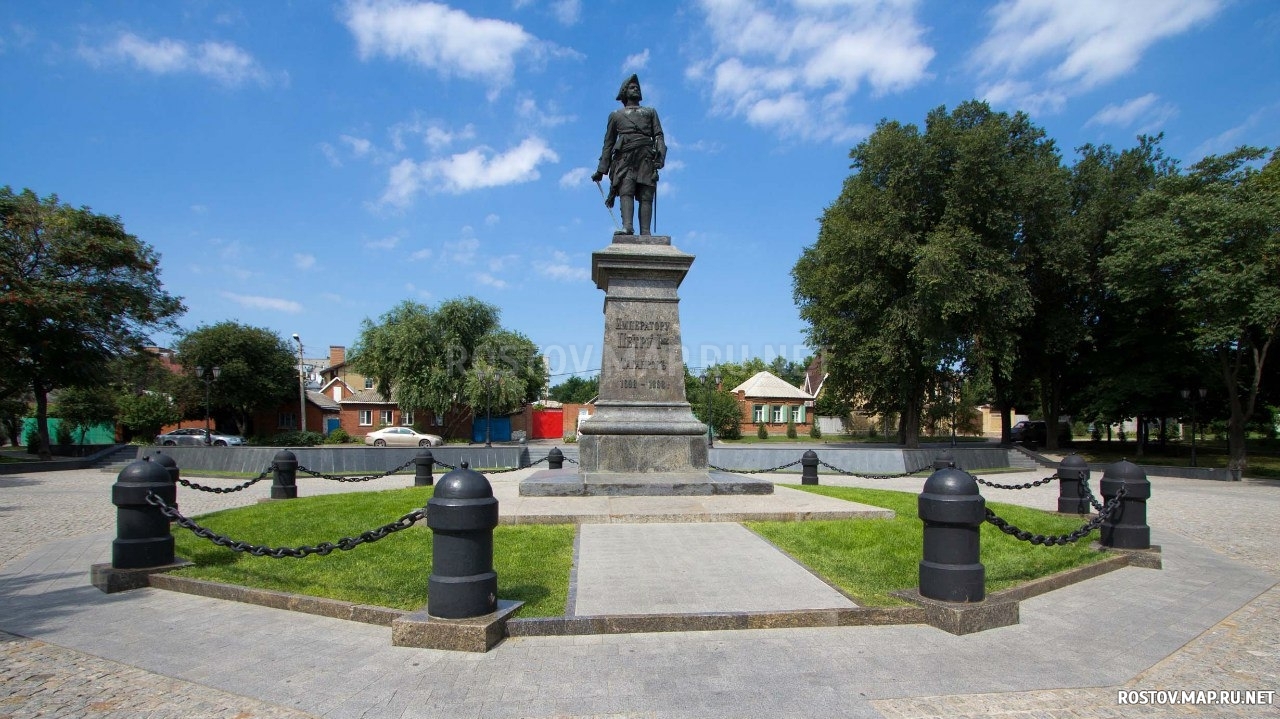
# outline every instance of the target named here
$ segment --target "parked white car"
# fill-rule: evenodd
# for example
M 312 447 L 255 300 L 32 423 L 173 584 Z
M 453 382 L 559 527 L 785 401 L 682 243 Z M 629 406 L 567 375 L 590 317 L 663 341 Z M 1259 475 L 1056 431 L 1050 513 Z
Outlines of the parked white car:
M 417 446 L 421 447 L 440 446 L 444 444 L 443 438 L 437 435 L 416 432 L 411 427 L 387 427 L 367 434 L 364 440 L 365 445 L 408 447 Z

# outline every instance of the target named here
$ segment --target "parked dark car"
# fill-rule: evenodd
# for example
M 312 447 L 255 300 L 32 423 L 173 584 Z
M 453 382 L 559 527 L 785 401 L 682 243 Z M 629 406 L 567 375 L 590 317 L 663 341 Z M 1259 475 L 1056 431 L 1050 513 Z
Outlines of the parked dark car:
M 169 446 L 237 446 L 247 444 L 242 436 L 223 434 L 216 432 L 208 433 L 202 428 L 184 428 L 156 436 L 156 445 Z
M 1010 430 L 1010 440 L 1016 443 L 1043 445 L 1047 442 L 1047 425 L 1045 421 L 1023 420 L 1016 423 Z M 1065 444 L 1070 442 L 1072 438 L 1070 426 L 1066 423 L 1059 423 L 1058 430 L 1058 444 Z

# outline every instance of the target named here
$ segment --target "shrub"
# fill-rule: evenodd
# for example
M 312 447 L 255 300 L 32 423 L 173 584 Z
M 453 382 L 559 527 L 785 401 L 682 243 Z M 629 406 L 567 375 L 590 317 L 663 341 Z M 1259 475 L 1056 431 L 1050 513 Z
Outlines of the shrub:
M 811 424 L 809 432 L 809 436 L 814 439 L 820 439 L 822 435 L 821 431 L 815 418 Z
M 266 442 L 266 446 L 279 446 L 283 447 L 296 446 L 315 446 L 321 444 L 324 438 L 320 433 L 311 431 L 287 431 L 276 434 Z
M 344 444 L 352 442 L 352 436 L 344 429 L 340 427 L 330 432 L 324 439 L 324 444 Z
M 74 441 L 73 435 L 70 423 L 65 421 L 59 421 L 55 431 L 55 435 L 54 440 L 56 445 L 65 446 L 71 445 Z
M 757 437 L 760 439 L 768 439 L 769 435 L 767 428 L 762 422 L 757 425 Z
M 789 417 L 786 426 L 786 437 L 790 439 L 796 439 L 798 435 L 797 429 L 794 417 Z
M 577 434 L 568 434 L 563 436 L 563 441 L 568 444 L 574 444 L 578 441 Z

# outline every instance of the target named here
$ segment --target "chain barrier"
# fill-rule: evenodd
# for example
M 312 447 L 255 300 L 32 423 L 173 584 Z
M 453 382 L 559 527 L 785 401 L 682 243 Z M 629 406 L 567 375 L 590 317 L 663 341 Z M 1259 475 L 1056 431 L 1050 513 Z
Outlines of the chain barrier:
M 1101 513 L 1104 508 L 1103 504 L 1098 501 L 1088 485 L 1088 478 L 1083 478 L 1080 485 L 1085 497 L 1086 497 L 1095 510 Z
M 1011 490 L 1016 490 L 1027 489 L 1043 485 L 1058 479 L 1056 474 L 1044 478 L 1039 480 L 1018 485 L 1006 485 L 990 482 L 968 472 L 964 472 L 967 474 L 979 484 L 998 489 Z
M 485 473 L 486 475 L 504 473 L 516 471 L 531 468 L 543 462 L 548 461 L 549 457 L 544 457 L 527 464 L 510 468 L 496 469 L 490 470 Z
M 332 475 L 314 471 L 300 465 L 297 467 L 297 471 L 304 473 L 313 477 L 321 478 L 334 481 L 352 483 L 370 481 L 386 477 L 406 469 L 416 461 L 416 458 L 411 458 L 400 466 L 377 475 L 357 476 L 350 476 Z
M 303 558 L 315 553 L 323 557 L 337 550 L 348 551 L 362 544 L 375 542 L 391 534 L 410 527 L 426 518 L 426 509 L 419 509 L 404 515 L 395 521 L 353 537 L 344 537 L 334 542 L 323 542 L 315 546 L 305 545 L 297 548 L 281 547 L 277 548 L 261 545 L 254 545 L 219 534 L 200 525 L 183 515 L 153 492 L 148 492 L 146 499 L 148 503 L 159 508 L 162 514 L 171 519 L 178 525 L 191 531 L 197 536 L 237 552 L 244 552 L 256 556 L 264 556 L 277 559 L 284 558 Z
M 1115 495 L 1100 511 L 1094 518 L 1069 534 L 1048 536 L 1030 533 L 1011 524 L 998 516 L 989 508 L 985 510 L 986 515 L 985 521 L 994 525 L 1004 533 L 1012 536 L 1019 540 L 1028 542 L 1032 544 L 1049 546 L 1073 543 L 1090 534 L 1101 526 L 1120 506 L 1120 502 L 1127 495 L 1126 487 L 1120 487 Z
M 256 477 L 236 486 L 230 487 L 213 487 L 202 485 L 179 478 L 178 483 L 184 486 L 201 491 L 216 493 L 230 493 L 243 490 L 265 479 L 275 471 L 275 466 L 274 463 Z
M 708 464 L 709 468 L 719 471 L 737 474 L 753 474 L 766 473 L 778 471 L 800 464 L 802 460 L 797 460 L 790 463 L 771 468 L 765 469 L 748 470 L 742 469 L 726 469 L 712 464 Z

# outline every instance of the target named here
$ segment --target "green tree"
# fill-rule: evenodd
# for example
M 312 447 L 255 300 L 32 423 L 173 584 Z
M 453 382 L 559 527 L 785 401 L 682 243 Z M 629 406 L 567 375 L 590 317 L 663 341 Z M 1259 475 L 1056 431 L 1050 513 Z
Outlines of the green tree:
M 65 388 L 58 393 L 54 412 L 66 427 L 73 432 L 78 432 L 78 442 L 83 444 L 85 433 L 96 425 L 114 422 L 117 415 L 116 392 L 106 385 L 88 388 L 76 387 Z
M 709 420 L 717 438 L 730 439 L 741 439 L 741 409 L 734 394 L 725 389 L 724 375 L 720 374 L 722 381 L 720 388 L 714 388 L 706 376 L 700 377 L 694 374 L 685 366 L 685 395 L 696 418 L 704 424 L 708 424 Z M 712 376 L 722 368 L 719 364 L 715 369 L 710 371 Z
M 163 426 L 176 423 L 183 417 L 177 407 L 168 396 L 157 392 L 123 393 L 117 400 L 120 423 L 134 435 L 150 441 L 159 433 Z
M 599 392 L 599 376 L 587 378 L 572 376 L 563 382 L 551 388 L 550 393 L 551 399 L 564 403 L 585 403 L 598 396 Z
M 468 379 L 473 389 L 484 384 L 474 368 L 479 357 L 481 371 L 496 368 L 509 378 L 519 378 L 514 384 L 522 393 L 522 399 L 532 401 L 538 397 L 547 377 L 545 365 L 532 342 L 519 333 L 503 330 L 499 325 L 499 309 L 472 297 L 444 301 L 434 309 L 412 301 L 404 301 L 382 316 L 378 324 L 366 319 L 349 358 L 354 369 L 376 381 L 378 391 L 403 407 L 428 409 L 442 417 L 458 399 L 468 397 Z
M 96 214 L 86 207 L 76 208 L 61 202 L 55 194 L 41 199 L 28 189 L 16 195 L 8 186 L 0 189 L 0 362 L 9 378 L 30 387 L 34 398 L 40 457 L 49 459 L 48 396 L 53 390 L 66 387 L 95 387 L 107 382 L 108 361 L 144 346 L 150 331 L 173 329 L 173 320 L 185 310 L 180 300 L 164 291 L 159 278 L 159 257 L 151 247 L 126 231 L 120 218 Z
M 175 347 L 178 361 L 184 369 L 184 376 L 175 383 L 174 396 L 184 417 L 195 419 L 205 417 L 206 385 L 196 374 L 196 368 L 220 367 L 220 375 L 208 388 L 210 410 L 212 414 L 228 415 L 234 420 L 239 434 L 249 434 L 251 418 L 258 411 L 272 409 L 298 396 L 298 373 L 296 356 L 290 344 L 273 330 L 245 325 L 232 321 L 225 321 L 212 325 L 203 325 L 182 335 Z
M 1228 436 L 1230 467 L 1242 471 L 1247 467 L 1246 426 L 1255 411 L 1269 349 L 1280 331 L 1280 193 L 1271 181 L 1280 154 L 1272 155 L 1262 173 L 1252 165 L 1266 157 L 1265 149 L 1243 147 L 1225 155 L 1205 157 L 1187 172 L 1162 178 L 1154 190 L 1142 196 L 1132 218 L 1116 232 L 1117 250 L 1103 262 L 1109 286 L 1121 299 L 1149 306 L 1159 303 L 1187 329 L 1195 346 L 1215 357 L 1230 412 Z
M 950 113 L 941 107 L 929 113 L 923 134 L 916 126 L 882 120 L 873 134 L 850 152 L 853 170 L 837 200 L 823 213 L 817 242 L 806 249 L 792 271 L 795 298 L 806 323 L 810 346 L 826 348 L 827 388 L 840 395 L 859 398 L 861 408 L 880 413 L 901 412 L 899 443 L 918 447 L 923 406 L 928 390 L 942 375 L 996 368 L 992 374 L 1008 377 L 1014 364 L 1018 325 L 1032 313 L 1032 296 L 1018 259 L 1018 251 L 1029 241 L 1048 241 L 1059 206 L 1060 159 L 1052 142 L 1022 114 L 994 113 L 984 102 L 965 102 Z

